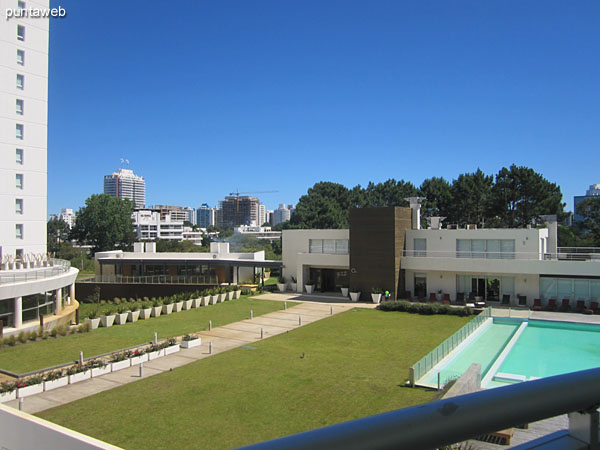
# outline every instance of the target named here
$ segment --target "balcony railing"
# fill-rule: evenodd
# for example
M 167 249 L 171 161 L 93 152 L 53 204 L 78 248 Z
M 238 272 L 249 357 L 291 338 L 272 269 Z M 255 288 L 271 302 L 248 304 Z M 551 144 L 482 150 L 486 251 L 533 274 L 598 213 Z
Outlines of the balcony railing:
M 297 450 L 334 450 L 435 449 L 509 428 L 569 413 L 569 429 L 552 436 L 554 448 L 584 449 L 598 449 L 598 406 L 600 402 L 600 369 L 596 368 L 477 392 L 376 415 L 249 446 L 247 449 L 266 450 L 276 449 Z M 525 445 L 518 448 L 534 448 L 535 444 Z
M 218 284 L 218 280 L 216 275 L 180 275 L 176 276 L 164 275 L 140 276 L 105 275 L 103 275 L 80 281 L 86 283 L 106 283 L 129 284 L 213 284 L 211 285 Z
M 473 251 L 440 251 L 418 250 L 403 250 L 403 257 L 437 258 L 442 259 L 486 259 L 501 260 L 505 259 L 516 260 L 579 261 L 591 261 L 600 262 L 600 252 L 588 252 L 582 251 L 574 252 L 560 250 L 556 253 L 522 252 L 495 252 Z
M 24 282 L 42 279 L 57 276 L 66 273 L 71 269 L 71 265 L 69 261 L 57 259 L 50 259 L 45 262 L 46 266 L 42 267 L 24 268 L 7 269 L 0 270 L 0 284 Z

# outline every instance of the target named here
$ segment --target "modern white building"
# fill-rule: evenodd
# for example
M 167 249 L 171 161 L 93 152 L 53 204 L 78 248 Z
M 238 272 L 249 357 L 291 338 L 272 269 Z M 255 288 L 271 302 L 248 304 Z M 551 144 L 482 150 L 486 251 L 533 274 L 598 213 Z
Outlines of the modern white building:
M 76 216 L 73 211 L 73 209 L 67 208 L 62 208 L 60 214 L 50 215 L 49 220 L 59 220 L 65 222 L 70 230 L 74 225 L 76 220 Z
M 46 328 L 72 319 L 75 310 L 74 283 L 78 270 L 70 267 L 68 262 L 48 259 L 46 250 L 47 186 L 47 142 L 49 18 L 31 17 L 12 18 L 0 20 L 0 170 L 0 278 L 0 318 L 4 335 L 38 327 L 42 315 Z M 26 6 L 23 2 L 0 0 L 0 10 L 4 12 Z M 49 0 L 36 0 L 36 7 L 49 8 Z
M 595 253 L 590 249 L 583 253 L 557 247 L 557 218 L 548 216 L 546 228 L 504 229 L 444 229 L 436 225 L 434 229 L 420 229 L 417 221 L 403 229 L 397 227 L 394 233 L 386 235 L 377 231 L 378 222 L 373 221 L 373 239 L 381 243 L 381 247 L 392 247 L 402 241 L 403 250 L 398 254 L 399 266 L 395 276 L 399 279 L 397 293 L 392 286 L 383 285 L 376 276 L 370 275 L 373 286 L 392 291 L 393 298 L 429 299 L 433 296 L 440 301 L 446 293 L 453 302 L 459 297 L 479 297 L 486 302 L 526 306 L 533 306 L 535 299 L 540 299 L 543 307 L 551 299 L 571 299 L 573 306 L 577 300 L 600 301 L 600 253 Z M 341 284 L 352 285 L 354 276 L 359 274 L 357 256 L 352 254 L 352 249 L 365 254 L 371 253 L 362 234 L 352 232 L 352 220 L 349 230 L 283 230 L 283 249 L 284 277 L 297 279 L 299 292 L 303 289 L 304 280 L 311 279 L 320 291 L 337 291 Z M 377 258 L 378 249 L 373 247 L 374 261 L 389 260 L 381 267 L 392 267 L 395 261 L 386 255 Z M 411 215 L 419 214 L 418 205 Z
M 190 227 L 184 227 L 183 230 L 182 239 L 185 241 L 190 241 L 197 245 L 202 245 L 202 241 L 206 235 L 206 229 L 199 228 L 201 229 L 194 230 Z
M 147 240 L 162 239 L 175 240 L 179 241 L 183 240 L 183 230 L 184 232 L 183 220 L 175 220 L 170 213 L 163 214 L 160 210 L 154 209 L 137 209 L 132 215 L 133 226 L 138 240 Z
M 104 177 L 104 193 L 118 198 L 132 200 L 137 208 L 143 208 L 145 205 L 145 180 L 144 178 L 134 174 L 133 170 L 120 168 L 118 171 Z
M 281 238 L 281 231 L 272 231 L 271 227 L 241 225 L 233 228 L 234 234 L 238 234 L 248 236 L 253 236 L 258 239 L 269 240 L 276 240 Z
M 267 221 L 266 207 L 263 203 L 259 204 L 259 209 L 258 214 L 259 218 L 258 222 L 258 226 L 263 226 Z

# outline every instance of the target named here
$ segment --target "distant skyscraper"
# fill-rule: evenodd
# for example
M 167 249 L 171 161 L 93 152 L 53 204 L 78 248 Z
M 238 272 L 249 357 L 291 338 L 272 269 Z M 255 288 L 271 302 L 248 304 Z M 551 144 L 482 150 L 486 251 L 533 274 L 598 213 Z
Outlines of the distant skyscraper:
M 215 209 L 209 207 L 209 205 L 205 203 L 196 209 L 196 224 L 202 228 L 207 228 L 207 227 L 216 225 Z
M 249 196 L 226 196 L 224 201 L 220 201 L 222 213 L 222 226 L 227 227 L 242 225 L 256 225 L 259 219 L 259 206 L 260 202 L 258 198 Z
M 272 225 L 274 226 L 280 223 L 287 221 L 289 221 L 291 216 L 291 211 L 287 208 L 285 204 L 279 204 L 279 208 L 275 210 L 273 214 L 273 221 Z
M 263 224 L 267 222 L 266 209 L 266 207 L 263 203 L 259 204 L 259 215 L 258 226 L 262 226 Z
M 590 186 L 586 192 L 586 196 L 574 196 L 574 214 L 573 218 L 574 222 L 580 222 L 584 220 L 584 217 L 576 213 L 578 203 L 588 198 L 600 198 L 600 184 L 595 184 Z
M 110 175 L 106 175 L 104 178 L 104 193 L 118 198 L 127 199 L 134 201 L 136 207 L 141 208 L 145 207 L 145 181 L 143 177 L 138 176 L 131 170 L 122 168 Z

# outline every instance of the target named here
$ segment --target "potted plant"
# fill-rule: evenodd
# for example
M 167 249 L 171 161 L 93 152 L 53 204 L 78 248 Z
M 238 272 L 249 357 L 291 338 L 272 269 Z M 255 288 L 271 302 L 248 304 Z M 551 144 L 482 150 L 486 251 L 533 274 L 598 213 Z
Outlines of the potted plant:
M 350 295 L 351 301 L 356 302 L 358 302 L 360 298 L 361 294 L 361 292 L 355 287 L 351 287 L 350 290 Z
M 290 288 L 292 292 L 296 292 L 297 288 L 297 281 L 295 277 L 293 276 L 292 275 L 291 280 L 292 280 L 290 284 Z
M 220 287 L 218 290 L 219 301 L 220 303 L 224 302 L 227 296 L 226 292 L 224 287 Z
M 241 295 L 241 289 L 238 285 L 234 285 L 233 288 L 234 293 L 234 297 L 235 299 L 239 299 Z
M 315 282 L 312 280 L 307 280 L 305 284 L 305 289 L 308 294 L 312 294 L 314 289 Z
M 212 296 L 210 292 L 212 291 L 210 290 L 205 290 L 202 292 L 202 296 L 201 305 L 203 306 L 207 306 L 212 303 L 211 302 Z
M 349 291 L 348 285 L 343 285 L 341 288 L 341 292 L 343 297 L 348 297 L 348 293 Z
M 130 358 L 131 362 L 131 366 L 143 363 L 148 361 L 148 355 L 146 354 L 144 349 L 137 349 L 131 353 Z
M 16 391 L 17 387 L 15 382 L 11 381 L 5 381 L 0 384 L 0 403 L 2 403 L 16 399 Z
M 201 306 L 202 304 L 202 293 L 198 291 L 196 291 L 193 297 L 192 302 L 192 308 L 197 308 Z
M 43 392 L 44 387 L 42 375 L 37 374 L 16 382 L 17 392 L 15 397 L 20 398 L 36 394 Z
M 162 309 L 162 314 L 171 314 L 173 311 L 173 302 L 174 300 L 172 296 L 171 296 L 164 298 L 162 304 L 163 302 Z
M 116 315 L 113 311 L 111 307 L 110 307 L 105 310 L 103 315 L 100 316 L 100 320 L 101 326 L 106 327 L 108 327 L 112 326 L 115 320 Z
M 100 359 L 92 359 L 94 360 L 86 361 L 86 365 L 91 368 L 91 378 L 107 374 L 111 372 L 111 366 L 107 365 L 105 361 Z
M 174 301 L 173 312 L 180 312 L 183 308 L 184 301 L 182 297 L 182 294 L 177 294 L 179 295 L 174 296 Z
M 187 293 L 185 299 L 183 302 L 183 310 L 188 310 L 192 309 L 194 300 L 193 299 L 192 295 L 188 294 Z
M 90 329 L 94 329 L 98 328 L 100 323 L 100 319 L 98 316 L 98 308 L 91 310 L 88 312 L 88 316 L 85 320 L 86 322 L 90 324 Z
M 212 289 L 208 292 L 210 292 L 210 299 L 211 297 L 210 303 L 211 305 L 215 305 L 218 301 L 219 300 L 219 296 L 217 291 L 216 289 Z
M 153 360 L 160 357 L 164 356 L 164 345 L 160 344 L 149 344 L 151 345 L 146 348 L 146 353 L 148 356 L 148 360 Z
M 165 356 L 180 351 L 180 345 L 178 344 L 177 343 L 175 338 L 169 338 L 167 341 L 167 345 L 164 350 L 165 352 Z
M 139 309 L 139 307 L 138 303 L 133 303 L 130 309 L 131 309 L 128 313 L 128 318 L 129 322 L 136 322 L 140 316 L 141 312 Z M 150 310 L 149 309 L 148 314 L 150 314 Z
M 141 306 L 139 318 L 143 320 L 145 320 L 149 319 L 152 315 L 153 308 L 151 303 L 148 301 L 144 301 Z
M 126 324 L 129 313 L 126 306 L 120 305 L 117 309 L 117 311 L 115 317 L 115 323 L 119 325 Z
M 182 348 L 191 348 L 196 347 L 201 345 L 201 338 L 197 336 L 193 335 L 187 334 L 182 338 L 182 340 L 180 344 Z
M 44 391 L 48 391 L 64 386 L 68 384 L 68 378 L 62 369 L 58 369 L 44 373 Z
M 234 293 L 233 286 L 227 286 L 226 288 L 227 296 L 227 300 L 233 300 L 235 295 Z
M 91 378 L 91 369 L 87 367 L 87 365 L 78 363 L 71 366 L 65 371 L 68 376 L 68 383 L 71 384 Z
M 280 293 L 281 292 L 285 292 L 286 288 L 286 284 L 285 277 L 283 276 L 279 276 L 278 279 L 277 287 Z
M 130 354 L 130 351 L 125 351 L 112 354 L 110 359 L 112 364 L 111 365 L 111 369 L 113 372 L 119 370 L 126 368 L 131 366 L 131 362 L 129 358 Z
M 378 287 L 375 287 L 371 289 L 371 295 L 373 303 L 378 304 L 380 303 L 383 291 L 382 289 Z

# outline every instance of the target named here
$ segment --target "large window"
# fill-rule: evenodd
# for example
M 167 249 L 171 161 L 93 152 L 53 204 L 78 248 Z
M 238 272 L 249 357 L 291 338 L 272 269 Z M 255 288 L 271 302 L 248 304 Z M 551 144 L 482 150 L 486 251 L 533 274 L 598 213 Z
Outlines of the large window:
M 22 318 L 23 322 L 31 320 L 38 320 L 40 315 L 46 315 L 54 313 L 56 295 L 54 291 L 41 294 L 26 296 L 22 297 Z
M 427 243 L 426 239 L 422 238 L 415 238 L 414 241 L 414 256 L 419 257 L 424 257 L 427 255 L 426 250 L 427 250 L 426 243 Z
M 342 239 L 309 239 L 309 253 L 339 254 L 348 254 L 348 240 Z
M 600 279 L 544 277 L 540 277 L 540 295 L 545 302 L 551 298 L 560 300 L 564 298 L 568 298 L 572 300 L 589 300 L 600 301 Z
M 456 258 L 476 258 L 499 259 L 515 259 L 515 241 L 506 239 L 502 240 L 497 240 L 491 239 L 487 240 L 479 239 L 456 239 Z
M 456 293 L 464 293 L 466 297 L 472 292 L 474 295 L 483 297 L 488 301 L 501 301 L 504 295 L 509 295 L 512 301 L 515 297 L 515 281 L 514 277 L 506 277 L 479 275 L 474 274 L 470 275 L 456 275 Z

